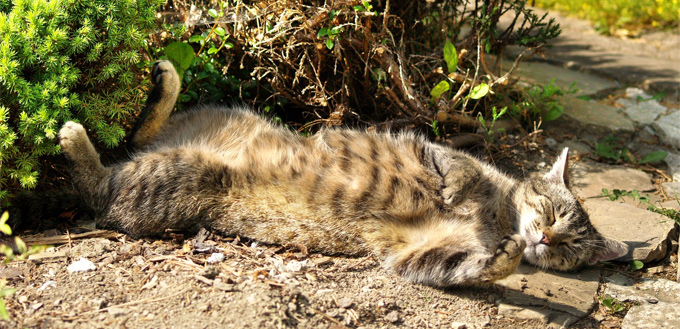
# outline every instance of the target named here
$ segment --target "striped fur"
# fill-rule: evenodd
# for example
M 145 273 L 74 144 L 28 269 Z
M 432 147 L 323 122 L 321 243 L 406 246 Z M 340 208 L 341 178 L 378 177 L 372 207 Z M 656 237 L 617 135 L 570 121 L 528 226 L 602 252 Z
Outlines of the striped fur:
M 155 89 L 149 99 L 136 135 L 131 138 L 135 152 L 130 160 L 108 167 L 102 165 L 82 126 L 72 122 L 66 123 L 60 132 L 62 150 L 74 163 L 73 180 L 98 215 L 98 224 L 123 231 L 135 237 L 160 234 L 169 229 L 192 230 L 202 226 L 271 243 L 297 243 L 327 254 L 375 255 L 381 259 L 385 267 L 415 282 L 438 286 L 467 285 L 493 282 L 514 272 L 522 257 L 539 266 L 569 271 L 592 261 L 616 257 L 625 252 L 625 244 L 601 238 L 564 183 L 566 152 L 555 165 L 555 170 L 542 179 L 519 182 L 467 154 L 434 144 L 412 133 L 382 134 L 342 129 L 329 129 L 307 138 L 275 125 L 245 109 L 206 107 L 170 116 L 179 85 L 176 73 L 169 62 L 160 62 L 154 68 Z

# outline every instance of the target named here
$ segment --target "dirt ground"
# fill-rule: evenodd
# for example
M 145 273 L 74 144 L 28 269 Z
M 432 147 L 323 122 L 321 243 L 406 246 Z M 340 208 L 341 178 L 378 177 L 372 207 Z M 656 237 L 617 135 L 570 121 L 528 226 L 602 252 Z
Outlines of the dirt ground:
M 541 328 L 539 323 L 518 322 L 497 316 L 497 308 L 494 302 L 499 296 L 498 287 L 474 289 L 437 289 L 409 283 L 397 276 L 386 273 L 372 257 L 360 258 L 330 257 L 314 254 L 308 255 L 294 247 L 265 246 L 210 234 L 202 243 L 195 239 L 182 242 L 171 240 L 128 240 L 124 235 L 117 239 L 87 239 L 49 249 L 54 257 L 45 258 L 39 263 L 32 261 L 10 264 L 1 271 L 2 275 L 13 274 L 10 284 L 18 289 L 15 295 L 6 302 L 12 320 L 1 324 L 7 328 L 274 328 L 288 327 L 311 328 L 336 328 L 353 327 L 376 328 L 395 326 L 427 328 L 449 327 L 455 322 L 467 324 L 468 328 L 478 327 L 499 328 L 504 327 Z M 83 272 L 69 272 L 68 265 L 81 257 L 91 260 L 97 269 Z M 210 264 L 206 261 L 214 253 L 225 255 L 222 262 Z

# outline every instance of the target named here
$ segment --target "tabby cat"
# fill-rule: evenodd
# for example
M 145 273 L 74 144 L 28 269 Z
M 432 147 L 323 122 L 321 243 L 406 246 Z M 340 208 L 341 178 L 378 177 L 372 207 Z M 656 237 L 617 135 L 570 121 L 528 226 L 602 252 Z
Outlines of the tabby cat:
M 344 129 L 326 129 L 311 137 L 305 137 L 273 124 L 243 108 L 204 107 L 170 116 L 180 88 L 180 82 L 171 62 L 157 62 L 152 73 L 155 86 L 130 140 L 135 150 L 130 160 L 107 167 L 103 166 L 83 127 L 75 122 L 67 122 L 60 131 L 60 144 L 67 157 L 74 162 L 72 178 L 88 203 L 97 213 L 97 224 L 122 231 L 134 237 L 161 234 L 169 228 L 191 230 L 205 226 L 222 232 L 276 244 L 298 243 L 317 251 L 330 254 L 376 255 L 386 268 L 414 282 L 437 286 L 472 285 L 493 282 L 514 272 L 522 258 L 542 268 L 573 270 L 587 264 L 619 257 L 627 252 L 626 244 L 600 236 L 567 186 L 567 149 L 563 151 L 548 174 L 542 178 L 518 181 L 465 153 L 432 143 L 412 133 L 374 133 Z

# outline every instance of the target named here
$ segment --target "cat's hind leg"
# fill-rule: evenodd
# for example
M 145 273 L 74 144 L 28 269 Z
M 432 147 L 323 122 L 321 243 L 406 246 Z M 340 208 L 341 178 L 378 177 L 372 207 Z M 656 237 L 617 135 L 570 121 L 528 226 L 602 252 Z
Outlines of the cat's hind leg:
M 495 249 L 491 250 L 477 236 L 480 230 L 472 224 L 429 223 L 422 225 L 406 227 L 395 227 L 388 229 L 389 233 L 383 235 L 389 243 L 384 244 L 378 248 L 383 257 L 387 268 L 414 282 L 423 284 L 443 287 L 487 284 L 506 277 L 515 271 L 521 260 L 526 245 L 523 239 L 517 234 L 506 237 L 499 243 Z
M 154 87 L 147 99 L 146 104 L 133 128 L 129 141 L 128 149 L 134 149 L 143 147 L 152 141 L 157 135 L 171 114 L 180 91 L 181 83 L 180 78 L 170 61 L 159 61 L 154 64 L 152 71 L 152 80 Z

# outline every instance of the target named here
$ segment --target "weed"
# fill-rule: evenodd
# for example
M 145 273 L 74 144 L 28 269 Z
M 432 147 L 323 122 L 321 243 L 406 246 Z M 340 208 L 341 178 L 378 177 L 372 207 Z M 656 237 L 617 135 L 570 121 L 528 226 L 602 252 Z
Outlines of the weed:
M 622 312 L 625 308 L 625 307 L 620 301 L 615 298 L 610 296 L 611 295 L 605 295 L 604 297 L 600 296 L 596 297 L 599 303 L 607 308 L 610 312 L 615 313 Z
M 491 123 L 487 125 L 486 121 L 480 113 L 477 118 L 480 123 L 485 129 L 489 142 L 493 142 L 493 136 L 497 133 L 502 133 L 506 129 L 502 128 L 495 130 L 494 128 L 496 121 L 504 115 L 507 111 L 507 107 L 502 108 L 499 112 L 494 105 L 492 109 L 492 115 L 491 119 L 492 119 Z
M 610 135 L 603 140 L 597 143 L 594 150 L 596 154 L 603 158 L 615 161 L 621 160 L 624 162 L 634 164 L 642 164 L 659 162 L 666 158 L 669 152 L 663 151 L 655 151 L 648 154 L 639 160 L 632 152 L 625 147 L 619 147 L 619 142 L 614 136 Z
M 534 85 L 521 95 L 521 100 L 510 106 L 510 114 L 514 117 L 521 119 L 525 123 L 530 123 L 555 120 L 561 116 L 564 110 L 557 97 L 563 95 L 576 93 L 578 90 L 575 86 L 575 81 L 568 89 L 563 89 L 554 84 L 554 79 L 547 85 Z
M 611 191 L 603 187 L 602 191 L 601 196 L 608 197 L 611 201 L 615 201 L 621 199 L 622 201 L 624 197 L 629 197 L 642 203 L 647 206 L 647 210 L 655 212 L 663 215 L 672 219 L 680 226 L 680 211 L 673 209 L 658 206 L 653 204 L 650 200 L 649 195 L 642 196 L 638 190 L 633 190 L 631 191 L 615 189 Z M 680 206 L 680 199 L 676 198 L 676 200 Z

